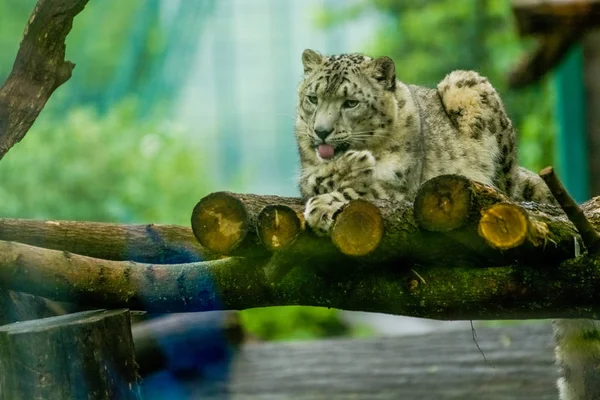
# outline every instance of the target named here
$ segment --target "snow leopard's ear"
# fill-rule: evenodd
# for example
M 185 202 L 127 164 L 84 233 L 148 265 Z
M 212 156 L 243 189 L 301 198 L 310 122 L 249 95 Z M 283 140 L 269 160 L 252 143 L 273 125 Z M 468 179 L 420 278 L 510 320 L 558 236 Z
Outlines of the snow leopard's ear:
M 302 60 L 304 68 L 304 74 L 308 74 L 314 71 L 317 67 L 321 65 L 323 61 L 323 56 L 316 51 L 309 49 L 305 49 L 302 55 Z
M 367 73 L 371 78 L 375 80 L 386 90 L 395 90 L 396 84 L 396 78 L 395 65 L 392 59 L 388 57 L 384 56 L 373 60 L 368 64 Z

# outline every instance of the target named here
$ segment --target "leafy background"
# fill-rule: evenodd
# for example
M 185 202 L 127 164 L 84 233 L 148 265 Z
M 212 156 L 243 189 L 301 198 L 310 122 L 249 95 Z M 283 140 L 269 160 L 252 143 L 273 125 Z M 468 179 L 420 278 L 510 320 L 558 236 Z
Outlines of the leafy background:
M 210 46 L 201 40 L 215 30 L 235 26 L 238 16 L 250 5 L 258 13 L 276 13 L 280 2 L 265 0 L 230 1 L 226 3 L 156 0 L 93 0 L 77 19 L 68 41 L 68 58 L 78 63 L 71 81 L 59 88 L 30 132 L 0 163 L 0 198 L 2 217 L 188 224 L 189 214 L 198 199 L 216 189 L 294 193 L 293 176 L 298 161 L 294 158 L 292 127 L 295 86 L 300 77 L 300 48 L 309 46 L 326 52 L 361 51 L 374 56 L 387 55 L 395 60 L 399 79 L 432 87 L 452 69 L 475 69 L 488 76 L 502 94 L 519 134 L 521 164 L 535 170 L 552 163 L 556 124 L 553 116 L 554 94 L 548 81 L 516 93 L 506 88 L 506 72 L 528 45 L 517 37 L 508 1 L 467 0 L 458 2 L 449 0 L 372 0 L 345 2 L 324 1 L 290 2 L 296 10 L 301 10 L 306 17 L 295 25 L 300 41 L 291 32 L 276 44 L 271 31 L 251 44 L 266 52 L 291 46 L 299 52 L 268 58 L 254 56 L 257 64 L 219 63 L 214 53 L 192 58 L 196 48 Z M 243 311 L 244 326 L 255 336 L 267 340 L 297 339 L 373 333 L 369 327 L 349 323 L 338 310 L 303 307 L 285 307 Z M 1 0 L 0 5 L 0 79 L 4 79 L 10 71 L 25 23 L 35 0 Z M 192 73 L 214 63 L 213 68 L 234 68 L 235 82 L 216 88 L 230 97 L 203 96 L 205 88 L 193 86 Z M 246 119 L 232 127 L 222 120 L 240 117 L 230 102 L 245 95 L 252 104 L 285 104 L 283 111 L 248 109 Z M 284 171 L 276 178 L 268 179 L 250 167 L 252 156 L 267 160 L 266 169 Z M 251 79 L 253 72 L 267 68 L 273 71 L 275 82 L 264 85 L 262 79 Z M 243 133 L 276 117 L 269 114 L 284 115 L 279 123 L 252 131 L 256 138 Z M 216 112 L 210 124 L 201 112 L 212 104 L 218 111 L 227 108 L 230 114 Z M 230 40 L 246 48 L 247 37 L 230 31 Z M 236 85 L 255 80 L 262 86 L 239 92 Z M 222 165 L 234 166 L 235 175 L 224 180 L 221 173 Z M 192 106 L 191 115 L 200 112 L 201 120 L 188 118 L 181 110 Z M 259 185 L 267 179 L 272 183 L 268 190 Z M 196 93 L 196 97 L 186 98 L 184 92 Z M 284 10 L 291 19 L 295 11 Z M 227 146 L 210 145 L 210 140 Z M 368 39 L 350 39 L 359 35 Z

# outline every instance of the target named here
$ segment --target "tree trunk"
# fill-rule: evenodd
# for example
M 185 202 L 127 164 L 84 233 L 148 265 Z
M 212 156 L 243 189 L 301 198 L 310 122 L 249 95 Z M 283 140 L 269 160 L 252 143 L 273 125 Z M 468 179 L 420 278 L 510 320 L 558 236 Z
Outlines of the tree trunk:
M 0 328 L 0 399 L 6 400 L 57 399 L 92 399 L 105 400 L 120 399 L 129 400 L 140 399 L 138 376 L 128 312 L 124 310 L 105 311 L 97 310 L 7 325 Z

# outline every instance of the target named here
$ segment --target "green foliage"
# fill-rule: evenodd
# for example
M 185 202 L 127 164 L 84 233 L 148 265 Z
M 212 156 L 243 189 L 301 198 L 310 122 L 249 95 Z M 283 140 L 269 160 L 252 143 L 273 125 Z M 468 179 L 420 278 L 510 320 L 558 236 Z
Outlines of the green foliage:
M 552 163 L 554 137 L 557 128 L 553 116 L 554 94 L 548 82 L 520 91 L 512 91 L 507 88 L 506 76 L 509 70 L 518 60 L 527 47 L 517 36 L 513 22 L 510 1 L 467 0 L 458 2 L 451 0 L 412 0 L 404 1 L 382 0 L 366 0 L 331 13 L 326 10 L 319 15 L 317 21 L 325 27 L 374 12 L 382 16 L 379 32 L 375 41 L 368 43 L 363 51 L 374 56 L 388 55 L 395 60 L 399 80 L 434 87 L 449 72 L 456 69 L 473 69 L 488 77 L 504 99 L 509 113 L 519 133 L 521 165 L 537 170 Z
M 189 145 L 189 137 L 182 128 L 155 120 L 138 121 L 136 114 L 136 101 L 129 100 L 115 107 L 103 118 L 90 108 L 76 108 L 59 119 L 43 114 L 20 144 L 16 145 L 0 162 L 0 201 L 3 217 L 105 221 L 171 223 L 188 224 L 190 213 L 198 199 L 209 192 L 210 182 L 209 163 L 201 149 Z
M 104 0 L 100 1 L 90 1 L 83 11 L 74 18 L 73 27 L 66 40 L 66 58 L 73 61 L 77 66 L 69 83 L 60 89 L 52 98 L 56 110 L 60 112 L 84 104 L 92 104 L 102 111 L 107 111 L 113 104 L 134 93 L 139 93 L 155 80 L 154 71 L 160 62 L 166 46 L 164 27 L 158 23 L 160 0 Z M 0 27 L 0 80 L 4 80 L 11 70 L 25 26 L 37 0 L 1 0 L 0 5 L 1 22 Z
M 348 336 L 366 336 L 372 333 L 368 328 L 359 326 L 351 328 L 340 319 L 338 310 L 315 307 L 295 306 L 283 307 L 259 308 L 246 310 L 241 313 L 244 326 L 250 334 L 264 340 L 304 340 L 323 337 Z
M 0 81 L 3 82 L 5 77 L 9 74 L 12 68 L 19 45 L 20 40 L 30 14 L 36 1 L 28 0 L 2 0 L 0 3 L 0 14 L 1 18 L 0 29 L 0 49 L 3 49 L 0 53 Z

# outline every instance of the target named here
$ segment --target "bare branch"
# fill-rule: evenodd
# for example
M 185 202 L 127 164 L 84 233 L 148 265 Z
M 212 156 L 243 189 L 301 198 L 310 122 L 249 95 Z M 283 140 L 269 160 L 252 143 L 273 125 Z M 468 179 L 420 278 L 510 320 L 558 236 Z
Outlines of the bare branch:
M 11 73 L 0 91 L 0 159 L 9 151 L 11 147 L 23 138 L 34 122 L 54 90 L 68 80 L 75 65 L 69 61 L 65 61 L 65 39 L 72 26 L 73 19 L 87 4 L 88 0 L 39 0 L 29 20 Z
M 600 317 L 600 307 L 596 300 L 600 294 L 600 289 L 596 283 L 600 278 L 599 259 L 583 258 L 567 261 L 557 266 L 538 268 L 522 265 L 488 268 L 469 268 L 456 265 L 425 267 L 412 265 L 421 278 L 417 280 L 413 271 L 397 261 L 365 268 L 358 259 L 351 258 L 326 262 L 314 259 L 298 260 L 295 268 L 279 283 L 272 285 L 265 278 L 262 267 L 268 260 L 235 258 L 187 264 L 157 265 L 100 260 L 59 251 L 43 249 L 16 243 L 0 242 L 0 286 L 58 300 L 112 308 L 125 307 L 153 312 L 176 312 L 218 310 L 238 310 L 257 307 L 295 305 L 331 307 L 349 310 L 378 312 L 436 319 L 474 319 L 596 318 Z
M 592 251 L 596 246 L 596 251 L 600 240 L 600 236 L 588 220 L 583 211 L 570 196 L 554 172 L 553 167 L 546 167 L 540 172 L 540 176 L 546 183 L 551 192 L 569 219 L 575 226 L 578 230 L 586 247 Z
M 110 223 L 66 221 L 45 221 L 18 219 L 0 219 L 0 240 L 17 242 L 50 249 L 61 250 L 97 258 L 120 261 L 128 260 L 148 263 L 165 264 L 184 263 L 216 258 L 215 254 L 202 247 L 194 237 L 190 228 L 174 225 L 147 224 L 143 225 L 130 225 Z

